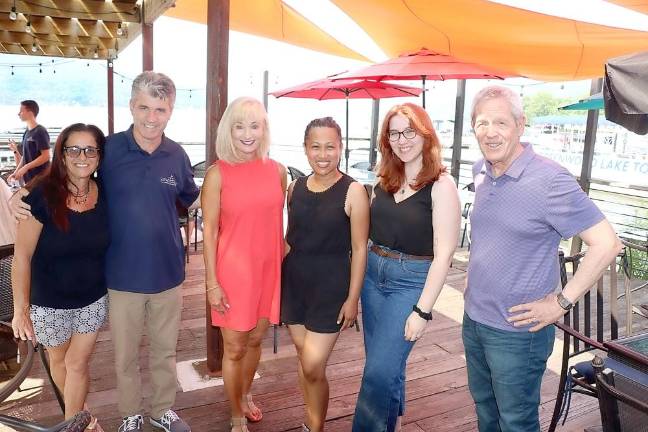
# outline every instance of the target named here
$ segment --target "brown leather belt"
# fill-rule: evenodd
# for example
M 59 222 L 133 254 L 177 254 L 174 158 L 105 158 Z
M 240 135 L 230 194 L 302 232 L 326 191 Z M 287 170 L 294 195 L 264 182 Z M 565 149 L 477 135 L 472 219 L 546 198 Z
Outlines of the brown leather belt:
M 432 261 L 434 257 L 433 256 L 419 255 L 412 255 L 403 253 L 388 251 L 374 244 L 370 246 L 370 250 L 380 256 L 398 259 L 421 260 Z

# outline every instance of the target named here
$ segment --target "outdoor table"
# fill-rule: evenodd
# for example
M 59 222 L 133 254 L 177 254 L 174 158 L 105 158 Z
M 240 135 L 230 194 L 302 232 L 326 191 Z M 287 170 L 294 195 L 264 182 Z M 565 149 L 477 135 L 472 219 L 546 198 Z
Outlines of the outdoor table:
M 648 331 L 632 336 L 603 343 L 609 350 L 608 357 L 634 369 L 644 374 L 648 377 Z

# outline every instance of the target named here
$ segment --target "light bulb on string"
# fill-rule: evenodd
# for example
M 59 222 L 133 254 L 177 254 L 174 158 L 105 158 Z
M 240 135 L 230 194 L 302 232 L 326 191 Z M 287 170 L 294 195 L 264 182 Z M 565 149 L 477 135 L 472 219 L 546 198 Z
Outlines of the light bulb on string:
M 32 52 L 35 53 L 37 52 L 38 48 L 35 42 L 33 42 L 31 49 Z
M 99 49 L 95 48 L 93 56 L 93 58 L 97 59 L 98 58 L 99 58 L 98 50 Z
M 32 29 L 30 17 L 29 16 L 27 23 L 25 27 L 25 32 L 30 33 L 32 32 Z
M 14 73 L 14 67 L 12 64 L 11 69 L 11 74 L 13 77 Z
M 10 11 L 9 16 L 10 20 L 15 21 L 16 21 L 17 17 L 16 7 L 14 6 L 13 6 Z
M 117 36 L 122 36 L 124 35 L 124 31 L 122 27 L 122 23 L 121 22 L 117 24 L 119 25 L 118 26 L 116 32 Z

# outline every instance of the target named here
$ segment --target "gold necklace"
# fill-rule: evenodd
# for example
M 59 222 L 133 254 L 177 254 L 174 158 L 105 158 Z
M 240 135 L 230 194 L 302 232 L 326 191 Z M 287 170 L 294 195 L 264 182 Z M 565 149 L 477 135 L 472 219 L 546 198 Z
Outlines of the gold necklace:
M 406 190 L 406 188 L 410 186 L 411 182 L 417 178 L 415 177 L 414 179 L 410 180 L 406 178 L 405 186 L 400 189 L 400 193 L 401 195 L 405 194 Z
M 90 189 L 91 187 L 89 182 L 87 189 L 83 192 L 79 193 L 76 193 L 72 192 L 68 187 L 68 190 L 72 197 L 75 204 L 80 205 L 82 205 L 86 203 L 89 195 Z

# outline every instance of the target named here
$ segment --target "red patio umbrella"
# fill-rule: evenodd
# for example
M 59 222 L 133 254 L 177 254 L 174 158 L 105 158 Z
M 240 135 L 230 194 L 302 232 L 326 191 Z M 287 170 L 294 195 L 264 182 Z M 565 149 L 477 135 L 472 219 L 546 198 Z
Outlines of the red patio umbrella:
M 349 148 L 348 144 L 349 136 L 349 112 L 348 99 L 353 98 L 376 99 L 398 97 L 419 96 L 422 90 L 418 88 L 364 79 L 343 79 L 334 81 L 330 78 L 340 75 L 331 75 L 325 79 L 310 82 L 282 90 L 269 93 L 277 98 L 282 97 L 305 98 L 322 100 L 331 99 L 346 99 L 346 124 L 345 163 L 346 170 L 348 171 Z
M 377 63 L 362 69 L 337 76 L 333 79 L 368 79 L 381 81 L 386 80 L 422 80 L 423 98 L 423 105 L 425 109 L 425 80 L 472 79 L 503 79 L 511 75 L 472 63 L 464 62 L 451 56 L 437 53 L 423 48 L 417 51 L 407 52 L 381 63 Z

